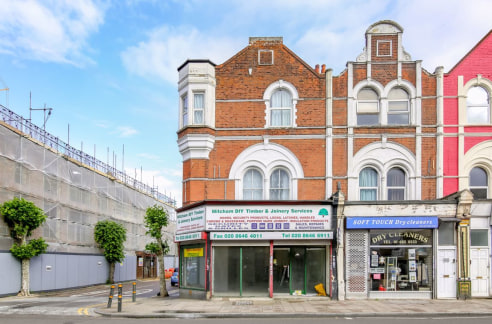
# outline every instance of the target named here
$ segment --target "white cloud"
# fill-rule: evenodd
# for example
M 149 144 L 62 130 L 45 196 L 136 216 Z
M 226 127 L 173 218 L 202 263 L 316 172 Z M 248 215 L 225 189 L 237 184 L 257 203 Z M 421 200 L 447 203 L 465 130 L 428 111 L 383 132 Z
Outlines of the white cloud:
M 88 39 L 90 35 L 96 32 L 104 20 L 104 7 L 90 0 L 79 0 L 75 1 L 65 0 L 49 0 L 41 2 L 34 0 L 0 0 L 0 52 L 22 59 L 70 64 L 78 66 L 94 63 L 85 53 Z
M 121 58 L 126 69 L 132 73 L 147 78 L 154 78 L 166 81 L 175 85 L 178 77 L 177 68 L 188 59 L 208 59 L 217 64 L 221 63 L 240 49 L 240 43 L 244 46 L 245 42 L 231 37 L 215 37 L 202 33 L 193 27 L 176 27 L 163 26 L 150 32 L 147 40 L 141 42 L 137 45 L 128 48 L 121 54 Z
M 116 134 L 117 133 L 119 137 L 130 137 L 134 135 L 139 133 L 137 130 L 130 126 L 118 126 L 116 130 Z

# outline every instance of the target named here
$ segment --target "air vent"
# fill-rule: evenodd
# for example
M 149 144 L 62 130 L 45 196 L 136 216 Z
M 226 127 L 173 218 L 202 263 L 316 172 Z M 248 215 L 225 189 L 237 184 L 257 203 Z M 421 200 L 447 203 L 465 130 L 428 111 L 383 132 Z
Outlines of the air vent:
M 274 50 L 259 50 L 258 53 L 258 59 L 259 65 L 273 65 L 274 60 L 273 51 Z

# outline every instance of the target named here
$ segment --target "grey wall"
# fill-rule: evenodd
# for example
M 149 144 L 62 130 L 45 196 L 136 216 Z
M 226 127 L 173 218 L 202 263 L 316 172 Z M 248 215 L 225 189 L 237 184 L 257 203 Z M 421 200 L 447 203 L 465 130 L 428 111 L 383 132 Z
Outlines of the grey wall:
M 0 252 L 0 278 L 3 278 L 2 283 L 0 286 L 0 295 L 5 295 L 16 294 L 20 291 L 21 281 L 21 264 L 12 256 L 10 252 Z
M 106 283 L 108 278 L 109 266 L 103 255 L 89 255 L 55 254 L 46 253 L 36 257 L 32 258 L 30 264 L 30 288 L 32 292 L 73 288 Z M 16 294 L 20 291 L 21 283 L 21 267 L 20 262 L 13 257 L 10 252 L 0 252 L 0 278 L 8 278 L 0 287 L 0 295 L 11 295 Z M 137 260 L 136 256 L 131 256 L 127 255 L 122 263 L 115 266 L 115 282 L 136 280 L 136 264 Z

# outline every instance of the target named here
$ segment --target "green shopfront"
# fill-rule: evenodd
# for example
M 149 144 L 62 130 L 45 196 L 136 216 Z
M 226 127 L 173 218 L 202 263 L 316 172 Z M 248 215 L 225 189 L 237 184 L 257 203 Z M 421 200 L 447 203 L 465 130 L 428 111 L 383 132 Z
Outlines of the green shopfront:
M 333 225 L 331 204 L 290 204 L 284 203 L 263 202 L 259 203 L 246 204 L 242 202 L 223 204 L 216 202 L 201 203 L 178 210 L 176 240 L 179 244 L 180 254 L 180 296 L 193 296 L 201 298 L 208 298 L 212 296 L 243 297 L 255 296 L 262 297 L 272 297 L 283 295 L 311 296 L 325 293 L 331 297 L 332 253 Z

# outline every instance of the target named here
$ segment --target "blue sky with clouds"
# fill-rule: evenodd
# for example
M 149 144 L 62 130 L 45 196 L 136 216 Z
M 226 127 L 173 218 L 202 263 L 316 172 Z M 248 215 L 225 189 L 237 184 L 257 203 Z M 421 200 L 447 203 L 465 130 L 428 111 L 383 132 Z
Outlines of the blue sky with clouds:
M 286 45 L 310 65 L 325 64 L 337 75 L 342 72 L 347 61 L 353 61 L 363 51 L 365 30 L 379 20 L 391 19 L 404 28 L 403 43 L 406 51 L 416 60 L 422 60 L 424 68 L 430 72 L 442 65 L 447 72 L 492 28 L 490 0 L 275 0 L 74 0 L 0 0 L 0 88 L 10 88 L 0 93 L 0 103 L 24 117 L 29 118 L 30 92 L 32 108 L 50 107 L 54 109 L 46 125 L 46 130 L 73 146 L 97 157 L 107 163 L 107 150 L 115 154 L 118 168 L 125 168 L 126 172 L 170 195 L 181 205 L 181 158 L 176 144 L 178 119 L 177 69 L 186 59 L 207 58 L 219 65 L 247 45 L 249 36 L 282 36 Z M 40 127 L 43 123 L 43 111 L 32 111 L 32 120 Z

